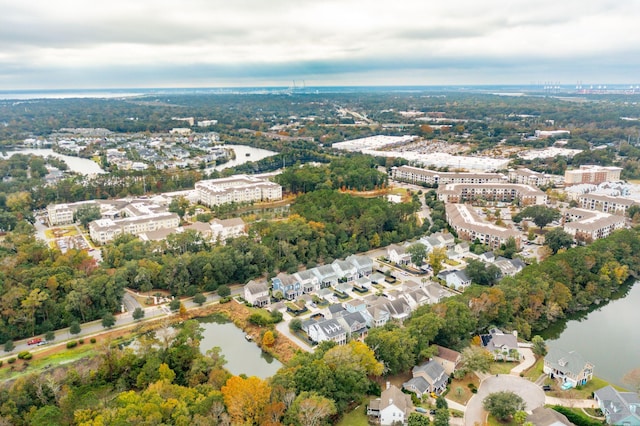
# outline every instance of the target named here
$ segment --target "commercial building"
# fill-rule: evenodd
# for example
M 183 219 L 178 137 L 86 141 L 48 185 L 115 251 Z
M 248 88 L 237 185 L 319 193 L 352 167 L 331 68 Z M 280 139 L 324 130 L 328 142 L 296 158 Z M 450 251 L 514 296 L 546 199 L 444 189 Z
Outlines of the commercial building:
M 430 185 L 435 185 L 455 183 L 469 183 L 473 184 L 496 183 L 506 183 L 507 177 L 499 173 L 477 173 L 455 172 L 442 172 L 410 166 L 392 167 L 392 179 L 418 184 L 422 183 Z
M 565 185 L 567 186 L 586 183 L 596 185 L 605 182 L 619 181 L 622 168 L 612 166 L 582 165 L 579 169 L 573 170 L 567 170 L 565 173 Z
M 568 210 L 565 215 L 564 231 L 573 236 L 576 241 L 589 242 L 598 239 L 608 237 L 614 230 L 625 228 L 625 217 L 618 215 L 613 215 L 598 211 L 575 208 Z
M 520 184 L 498 183 L 477 184 L 469 183 L 453 183 L 438 187 L 438 199 L 446 203 L 458 203 L 482 199 L 488 201 L 506 202 L 519 201 L 522 206 L 528 205 L 545 204 L 547 200 L 547 195 L 539 189 L 533 186 Z
M 461 204 L 448 204 L 445 206 L 446 212 L 447 220 L 450 225 L 456 232 L 459 238 L 471 241 L 478 239 L 481 243 L 488 246 L 493 249 L 499 248 L 502 244 L 506 244 L 509 238 L 513 238 L 519 249 L 521 242 L 521 234 L 512 229 L 507 229 L 485 221 L 479 217 L 477 213 L 469 205 Z
M 231 177 L 218 179 L 200 181 L 195 184 L 195 188 L 198 195 L 199 202 L 210 207 L 226 204 L 234 202 L 239 203 L 249 203 L 257 201 L 272 200 L 278 200 L 282 199 L 282 187 L 279 185 L 270 181 L 252 176 L 242 175 L 236 175 Z
M 544 139 L 542 138 L 556 137 L 569 136 L 571 131 L 567 130 L 552 130 L 548 131 L 542 130 L 536 130 L 534 133 L 536 138 L 539 138 Z

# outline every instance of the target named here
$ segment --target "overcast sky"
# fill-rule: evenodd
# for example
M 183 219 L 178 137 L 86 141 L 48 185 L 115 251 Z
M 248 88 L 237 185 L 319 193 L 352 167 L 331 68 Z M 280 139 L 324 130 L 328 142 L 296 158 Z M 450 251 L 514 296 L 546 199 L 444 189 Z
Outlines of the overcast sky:
M 289 86 L 294 81 L 308 85 L 416 85 L 525 84 L 548 81 L 570 84 L 625 83 L 640 84 L 640 1 L 636 0 L 325 0 L 20 0 L 0 0 L 0 90 L 82 88 L 192 87 L 249 86 Z

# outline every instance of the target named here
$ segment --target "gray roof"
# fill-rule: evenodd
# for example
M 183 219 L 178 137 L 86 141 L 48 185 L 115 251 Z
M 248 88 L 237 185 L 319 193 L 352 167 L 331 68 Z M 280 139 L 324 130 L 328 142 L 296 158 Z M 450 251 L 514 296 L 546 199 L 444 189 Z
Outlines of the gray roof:
M 544 359 L 546 363 L 547 363 L 555 369 L 567 373 L 571 373 L 571 376 L 578 377 L 585 367 L 592 366 L 589 362 L 584 359 L 580 354 L 575 351 L 566 351 L 560 348 L 554 347 L 550 347 L 547 354 Z
M 257 282 L 253 280 L 250 280 L 245 286 L 245 287 L 249 292 L 251 294 L 255 295 L 263 292 L 268 291 L 269 288 L 266 282 Z
M 443 375 L 446 376 L 444 368 L 436 361 L 431 360 L 415 367 L 412 370 L 413 375 L 422 374 L 426 375 L 430 380 L 431 384 L 439 381 L 442 379 Z
M 490 330 L 489 334 L 483 335 L 480 336 L 484 347 L 491 352 L 492 352 L 498 348 L 502 348 L 505 347 L 509 349 L 518 349 L 517 337 L 512 334 L 508 333 L 504 333 L 498 329 L 494 328 Z
M 345 331 L 336 319 L 329 319 L 317 323 L 310 326 L 310 329 L 316 327 L 322 330 L 325 335 L 329 338 L 335 337 L 345 333 Z
M 380 411 L 386 408 L 392 404 L 397 407 L 407 415 L 413 410 L 413 406 L 410 395 L 403 393 L 400 389 L 393 385 L 386 389 L 381 393 L 380 404 Z
M 572 426 L 573 424 L 562 414 L 550 408 L 542 407 L 538 407 L 532 411 L 532 413 L 527 416 L 526 420 L 537 426 Z
M 414 377 L 403 384 L 403 387 L 406 388 L 412 387 L 416 389 L 422 394 L 426 393 L 429 389 L 430 385 L 423 377 L 419 376 L 418 377 Z
M 608 423 L 615 424 L 629 417 L 633 416 L 636 420 L 637 424 L 640 424 L 640 399 L 637 393 L 631 392 L 620 392 L 611 386 L 607 386 L 594 392 L 595 398 L 600 401 L 600 407 L 608 413 Z

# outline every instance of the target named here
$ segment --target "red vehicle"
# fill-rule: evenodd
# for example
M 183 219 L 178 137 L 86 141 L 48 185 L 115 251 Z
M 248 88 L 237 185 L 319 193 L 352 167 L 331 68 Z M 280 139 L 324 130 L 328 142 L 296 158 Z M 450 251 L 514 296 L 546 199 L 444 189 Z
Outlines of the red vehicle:
M 29 345 L 32 345 L 37 344 L 43 341 L 43 339 L 41 338 L 34 338 L 27 341 L 28 346 Z

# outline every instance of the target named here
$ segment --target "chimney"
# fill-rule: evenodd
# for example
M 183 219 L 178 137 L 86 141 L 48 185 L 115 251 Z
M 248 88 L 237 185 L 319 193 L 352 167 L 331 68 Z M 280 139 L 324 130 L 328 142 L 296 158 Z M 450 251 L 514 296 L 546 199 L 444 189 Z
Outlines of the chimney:
M 393 399 L 390 398 L 389 401 L 389 406 L 393 405 Z
M 390 383 L 388 380 L 386 383 L 386 389 L 389 389 L 390 387 Z

